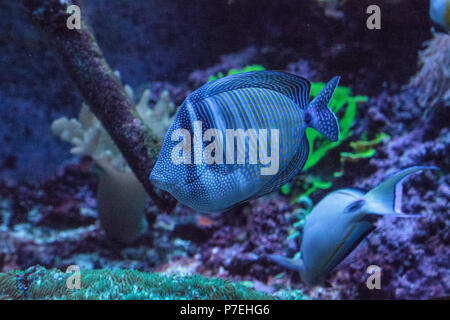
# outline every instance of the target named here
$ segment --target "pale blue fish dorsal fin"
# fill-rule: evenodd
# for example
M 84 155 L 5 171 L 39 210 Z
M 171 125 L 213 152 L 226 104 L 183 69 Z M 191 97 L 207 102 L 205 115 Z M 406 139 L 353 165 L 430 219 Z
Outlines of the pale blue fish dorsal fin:
M 274 254 L 270 254 L 266 257 L 270 260 L 281 266 L 290 270 L 296 271 L 298 272 L 302 270 L 303 268 L 303 260 L 299 259 L 291 259 L 280 255 Z
M 288 182 L 302 169 L 306 162 L 308 157 L 309 151 L 309 143 L 307 139 L 306 134 L 304 134 L 301 140 L 299 149 L 287 166 L 283 169 L 265 184 L 258 192 L 253 198 L 257 198 L 270 193 L 275 190 L 276 190 Z
M 418 217 L 415 215 L 407 215 L 401 212 L 402 191 L 403 193 L 402 183 L 407 177 L 416 172 L 427 169 L 434 170 L 439 170 L 439 168 L 430 166 L 415 166 L 403 170 L 383 182 L 365 194 L 362 199 L 360 199 L 352 203 L 344 209 L 344 213 L 355 213 L 355 208 L 362 212 L 361 213 L 366 214 L 387 215 L 399 217 Z
M 246 88 L 259 88 L 273 90 L 287 96 L 293 100 L 302 108 L 306 108 L 309 102 L 310 82 L 305 78 L 284 72 L 272 71 L 255 71 L 237 74 L 218 79 L 206 84 L 194 92 L 189 96 L 189 100 L 194 103 L 212 96 L 228 91 Z
M 317 131 L 333 142 L 338 141 L 340 133 L 339 125 L 338 121 L 336 117 L 328 105 L 340 80 L 340 76 L 336 76 L 327 83 L 326 85 L 313 100 L 309 105 L 307 109 L 307 112 L 311 118 L 309 126 Z

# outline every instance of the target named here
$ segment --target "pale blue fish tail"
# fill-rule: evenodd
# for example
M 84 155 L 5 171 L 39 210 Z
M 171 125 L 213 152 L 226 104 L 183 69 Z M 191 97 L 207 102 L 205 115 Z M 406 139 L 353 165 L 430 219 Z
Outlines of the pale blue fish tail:
M 386 215 L 401 217 L 417 217 L 417 215 L 407 215 L 402 212 L 401 205 L 403 192 L 402 183 L 404 180 L 412 174 L 422 170 L 439 170 L 439 168 L 430 166 L 415 166 L 402 170 L 376 187 L 364 195 L 364 204 L 363 211 L 369 214 Z
M 341 77 L 337 76 L 328 82 L 324 88 L 320 92 L 313 100 L 309 105 L 307 109 L 307 113 L 310 117 L 309 126 L 313 128 L 320 133 L 333 142 L 338 141 L 339 137 L 339 126 L 337 118 L 328 106 L 331 99 L 335 90 L 339 83 Z
M 303 261 L 300 259 L 292 259 L 284 257 L 280 255 L 274 254 L 273 254 L 266 255 L 268 259 L 285 268 L 290 270 L 297 271 L 297 272 L 302 270 L 303 268 Z

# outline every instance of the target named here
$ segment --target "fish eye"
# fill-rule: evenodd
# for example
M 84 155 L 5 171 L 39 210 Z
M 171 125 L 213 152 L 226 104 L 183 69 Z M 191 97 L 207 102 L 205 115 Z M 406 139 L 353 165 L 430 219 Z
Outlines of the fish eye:
M 310 124 L 312 119 L 310 113 L 305 113 L 305 117 L 304 119 L 306 123 L 306 124 Z

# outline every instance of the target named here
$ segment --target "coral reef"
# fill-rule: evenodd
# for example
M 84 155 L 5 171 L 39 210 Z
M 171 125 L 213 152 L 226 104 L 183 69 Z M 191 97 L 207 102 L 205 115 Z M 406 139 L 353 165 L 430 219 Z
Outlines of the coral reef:
M 24 271 L 17 271 L 0 274 L 0 300 L 9 299 L 29 299 L 80 300 L 172 300 L 199 299 L 241 300 L 250 299 L 255 300 L 270 299 L 269 295 L 260 293 L 241 284 L 236 284 L 220 279 L 209 279 L 199 275 L 164 275 L 156 273 L 144 273 L 133 270 L 88 270 L 80 272 L 80 288 L 69 289 L 68 283 L 72 280 L 68 278 L 75 273 L 64 273 L 56 269 L 47 270 L 40 266 L 34 266 Z
M 103 227 L 111 239 L 126 243 L 132 242 L 140 235 L 146 231 L 147 225 L 144 215 L 145 206 L 148 198 L 144 189 L 127 164 L 121 153 L 99 121 L 89 109 L 88 105 L 84 103 L 81 108 L 78 119 L 70 119 L 63 117 L 55 120 L 52 124 L 51 129 L 54 135 L 74 146 L 71 150 L 72 154 L 92 157 L 101 168 L 97 194 L 97 202 L 100 220 Z M 136 106 L 135 110 L 145 125 L 152 130 L 162 140 L 172 120 L 175 106 L 171 101 L 167 91 L 162 92 L 159 100 L 152 110 L 149 105 L 150 91 L 145 90 Z M 130 86 L 126 85 L 125 89 L 130 97 L 134 99 L 134 93 Z
M 0 3 L 0 55 L 5 67 L 0 76 L 0 228 L 0 272 L 2 298 L 30 298 L 40 292 L 43 277 L 66 279 L 69 275 L 61 272 L 71 265 L 78 265 L 95 290 L 103 285 L 111 289 L 103 296 L 85 289 L 71 292 L 83 298 L 189 298 L 196 292 L 191 285 L 205 285 L 197 298 L 212 298 L 211 284 L 233 289 L 227 292 L 217 291 L 223 297 L 231 292 L 237 298 L 250 297 L 251 288 L 277 299 L 422 299 L 448 297 L 450 293 L 449 250 L 449 206 L 450 132 L 448 126 L 448 38 L 430 33 L 427 1 L 379 0 L 383 13 L 381 30 L 368 31 L 364 24 L 368 16 L 364 10 L 372 1 L 279 1 L 261 0 L 259 7 L 248 1 L 221 2 L 212 6 L 205 0 L 187 6 L 181 1 L 133 1 L 133 5 L 120 1 L 85 1 L 87 15 L 106 58 L 131 86 L 124 86 L 120 98 L 128 101 L 132 116 L 139 120 L 154 119 L 154 125 L 148 123 L 158 143 L 175 110 L 170 98 L 178 106 L 188 94 L 215 76 L 257 65 L 273 70 L 284 70 L 310 79 L 320 89 L 320 82 L 341 74 L 342 96 L 337 100 L 344 103 L 338 115 L 349 136 L 340 146 L 312 155 L 314 164 L 278 192 L 249 202 L 222 214 L 200 214 L 180 204 L 169 214 L 152 203 L 144 208 L 141 202 L 131 200 L 135 207 L 114 205 L 113 199 L 130 198 L 123 189 L 138 195 L 142 189 L 130 172 L 123 157 L 99 123 L 85 107 L 76 119 L 82 99 L 28 21 L 25 12 L 11 2 Z M 340 266 L 329 278 L 331 287 L 306 287 L 296 272 L 287 271 L 268 261 L 264 255 L 274 253 L 292 257 L 299 254 L 303 225 L 310 209 L 333 188 L 353 187 L 370 188 L 397 170 L 412 165 L 435 165 L 441 168 L 440 172 L 412 177 L 404 187 L 403 210 L 419 217 L 415 219 L 380 219 L 375 230 L 355 253 L 350 263 Z M 135 294 L 124 286 L 98 281 L 100 276 L 115 282 L 119 275 L 133 279 L 147 278 L 171 284 L 168 293 L 146 288 Z M 381 266 L 381 290 L 370 290 L 366 288 L 367 268 L 372 263 Z M 63 114 L 67 117 L 56 130 L 59 136 L 72 144 L 77 157 L 64 152 L 68 147 L 50 135 L 49 123 Z M 120 223 L 131 223 L 126 241 L 110 241 Z M 117 209 L 115 226 L 103 228 L 108 223 L 99 215 L 112 209 Z M 354 98 L 351 91 L 371 98 L 355 107 L 345 103 Z M 68 293 L 51 279 L 50 287 L 61 298 Z M 98 177 L 93 167 L 102 167 L 110 172 Z M 145 224 L 152 230 L 136 238 Z M 175 281 L 186 286 L 180 291 L 171 286 Z M 94 83 L 90 91 L 108 92 Z M 112 71 L 109 75 L 115 86 L 119 78 Z M 314 143 L 313 153 L 320 148 L 320 136 Z M 235 284 L 216 279 L 206 279 L 199 276 L 227 279 Z M 150 163 L 144 163 L 141 173 L 149 169 Z M 105 186 L 113 189 L 100 195 Z M 132 180 L 124 189 L 123 180 Z

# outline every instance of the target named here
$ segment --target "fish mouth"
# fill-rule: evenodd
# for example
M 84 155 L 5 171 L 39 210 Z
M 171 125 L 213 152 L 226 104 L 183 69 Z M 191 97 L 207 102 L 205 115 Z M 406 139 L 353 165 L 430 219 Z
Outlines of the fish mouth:
M 170 193 L 172 193 L 177 190 L 180 190 L 183 182 L 182 181 L 178 181 L 176 182 L 170 181 L 162 175 L 152 172 L 150 176 L 150 181 L 156 188 L 164 190 Z
M 170 184 L 162 175 L 152 172 L 150 176 L 150 182 L 156 187 L 160 189 L 167 190 L 170 185 Z

